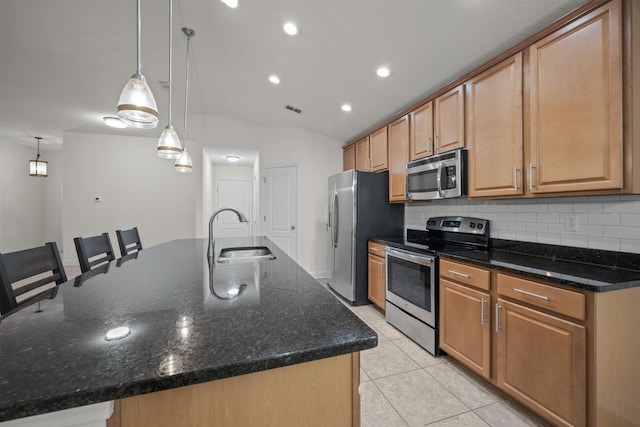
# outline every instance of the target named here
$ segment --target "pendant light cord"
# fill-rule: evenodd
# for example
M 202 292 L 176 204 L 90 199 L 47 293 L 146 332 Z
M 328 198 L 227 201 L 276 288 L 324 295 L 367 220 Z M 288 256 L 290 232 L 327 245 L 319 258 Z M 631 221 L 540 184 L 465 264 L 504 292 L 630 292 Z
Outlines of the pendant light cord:
M 37 155 L 36 160 L 40 158 L 40 154 L 39 149 L 41 137 L 35 137 L 37 140 Z
M 171 127 L 172 121 L 172 39 L 173 17 L 173 0 L 169 0 L 169 62 L 169 93 L 168 100 L 169 98 L 168 115 L 168 122 Z
M 142 76 L 141 69 L 141 13 L 141 0 L 137 0 L 137 74 Z
M 184 151 L 186 143 L 187 135 L 187 116 L 188 104 L 189 68 L 190 46 L 190 39 L 193 31 L 187 28 L 183 28 L 187 37 L 186 67 L 185 97 L 184 127 L 184 137 L 182 143 L 183 149 Z

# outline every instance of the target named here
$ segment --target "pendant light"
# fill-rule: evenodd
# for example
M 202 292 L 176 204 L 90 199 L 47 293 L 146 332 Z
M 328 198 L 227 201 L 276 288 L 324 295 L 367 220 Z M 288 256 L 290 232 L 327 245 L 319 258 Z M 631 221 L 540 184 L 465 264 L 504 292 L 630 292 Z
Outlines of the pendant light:
M 169 0 L 169 82 L 169 95 L 168 118 L 168 124 L 162 132 L 159 139 L 157 147 L 157 153 L 159 157 L 171 159 L 177 159 L 181 154 L 181 150 L 182 148 L 180 140 L 172 124 L 172 34 L 173 16 L 172 12 L 173 8 L 173 0 Z
M 188 173 L 192 173 L 192 162 L 191 157 L 186 149 L 187 131 L 188 96 L 189 66 L 190 38 L 195 35 L 195 30 L 183 26 L 182 30 L 185 34 L 187 38 L 186 70 L 185 95 L 184 120 L 184 132 L 182 144 L 182 152 L 180 156 L 175 162 L 174 169 L 177 172 Z
M 34 137 L 37 141 L 37 155 L 35 159 L 29 161 L 29 171 L 30 169 L 29 175 L 36 177 L 47 177 L 47 161 L 41 159 L 39 149 L 41 137 Z
M 130 126 L 138 128 L 148 129 L 155 128 L 158 122 L 158 111 L 155 99 L 141 71 L 141 57 L 140 53 L 141 43 L 141 23 L 140 0 L 137 0 L 137 68 L 136 72 L 126 84 L 121 93 L 118 104 L 118 116 L 122 119 Z

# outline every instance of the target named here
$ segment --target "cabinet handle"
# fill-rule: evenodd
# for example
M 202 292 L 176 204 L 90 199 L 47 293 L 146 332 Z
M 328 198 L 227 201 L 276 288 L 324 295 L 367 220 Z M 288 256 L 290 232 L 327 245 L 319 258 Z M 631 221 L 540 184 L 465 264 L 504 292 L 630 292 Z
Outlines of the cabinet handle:
M 481 300 L 481 320 L 480 324 L 483 325 L 486 323 L 485 316 L 485 303 L 486 301 L 483 297 Z
M 524 290 L 516 288 L 512 289 L 516 292 L 522 293 L 522 294 L 537 298 L 547 301 L 548 301 L 551 299 L 547 296 L 537 294 Z
M 532 191 L 534 186 L 533 181 L 534 178 L 533 173 L 533 169 L 537 168 L 536 167 L 533 163 L 530 163 L 529 168 L 529 190 Z
M 514 166 L 514 189 L 517 193 L 519 187 L 518 186 L 518 172 L 520 169 L 516 166 Z
M 470 275 L 458 272 L 454 270 L 448 270 L 449 273 L 456 275 L 461 276 L 465 278 L 470 278 Z
M 496 303 L 495 306 L 495 331 L 498 332 L 501 328 L 499 322 L 499 311 L 501 307 L 500 307 L 498 303 Z
M 438 152 L 439 148 L 439 140 L 438 135 L 435 135 L 434 142 L 435 140 L 435 152 Z

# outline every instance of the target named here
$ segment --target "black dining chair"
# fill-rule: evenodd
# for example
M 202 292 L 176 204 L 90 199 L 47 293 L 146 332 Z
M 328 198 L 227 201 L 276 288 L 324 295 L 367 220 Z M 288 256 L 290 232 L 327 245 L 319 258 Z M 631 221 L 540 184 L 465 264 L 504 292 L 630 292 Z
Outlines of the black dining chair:
M 90 270 L 94 267 L 101 264 L 115 260 L 115 255 L 108 233 L 104 233 L 100 235 L 86 238 L 78 237 L 74 238 L 74 241 L 81 270 L 84 273 Z
M 58 285 L 67 281 L 66 274 L 55 242 L 49 242 L 43 246 L 9 253 L 0 253 L 0 314 L 4 314 L 21 306 L 25 306 L 34 300 L 40 301 L 45 293 L 50 298 L 55 297 Z M 42 292 L 35 293 L 28 296 L 26 294 L 39 289 L 42 288 Z M 48 285 L 53 283 L 57 286 L 52 287 Z
M 132 229 L 126 230 L 116 230 L 117 237 L 120 251 L 122 257 L 131 253 L 135 251 L 140 251 L 143 249 L 137 227 L 133 227 Z

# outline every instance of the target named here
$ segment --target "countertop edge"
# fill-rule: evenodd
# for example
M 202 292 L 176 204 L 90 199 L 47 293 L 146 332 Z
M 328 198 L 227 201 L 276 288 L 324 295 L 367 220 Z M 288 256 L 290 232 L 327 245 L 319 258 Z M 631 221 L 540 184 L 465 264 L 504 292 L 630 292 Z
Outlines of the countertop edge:
M 289 354 L 272 358 L 235 364 L 171 376 L 159 377 L 149 380 L 92 390 L 78 390 L 76 394 L 63 396 L 55 396 L 50 398 L 21 403 L 13 403 L 10 407 L 0 408 L 0 422 L 38 415 L 71 408 L 161 391 L 212 381 L 269 370 L 362 351 L 376 346 L 379 338 L 375 335 L 370 338 L 295 354 Z

